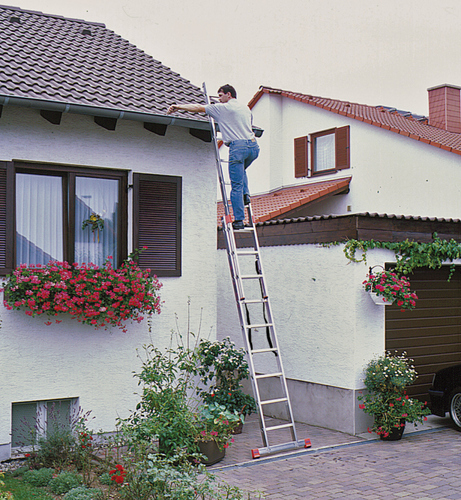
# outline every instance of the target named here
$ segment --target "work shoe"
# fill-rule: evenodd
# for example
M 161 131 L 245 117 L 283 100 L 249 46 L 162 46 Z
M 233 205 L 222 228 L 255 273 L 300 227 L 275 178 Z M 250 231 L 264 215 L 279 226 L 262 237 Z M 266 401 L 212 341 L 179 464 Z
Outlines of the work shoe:
M 244 194 L 244 205 L 249 205 L 251 203 L 251 199 L 249 194 Z
M 241 230 L 245 228 L 244 224 L 242 220 L 234 220 L 232 224 L 234 230 Z

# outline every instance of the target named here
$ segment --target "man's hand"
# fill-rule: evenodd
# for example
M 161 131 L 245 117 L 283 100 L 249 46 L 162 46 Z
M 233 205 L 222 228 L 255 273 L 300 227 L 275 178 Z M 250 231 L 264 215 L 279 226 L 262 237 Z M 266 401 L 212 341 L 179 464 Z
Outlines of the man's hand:
M 204 105 L 196 104 L 184 104 L 182 105 L 172 105 L 168 108 L 167 113 L 167 114 L 171 114 L 175 112 L 180 110 L 195 113 L 205 113 L 205 107 Z

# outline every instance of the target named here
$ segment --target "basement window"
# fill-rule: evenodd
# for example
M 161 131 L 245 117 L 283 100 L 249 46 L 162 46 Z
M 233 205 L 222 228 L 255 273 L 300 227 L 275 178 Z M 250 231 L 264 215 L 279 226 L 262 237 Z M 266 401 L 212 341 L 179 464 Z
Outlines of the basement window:
M 12 448 L 28 448 L 36 444 L 39 438 L 55 433 L 70 431 L 72 426 L 72 418 L 78 413 L 78 398 L 60 399 L 56 400 L 24 402 L 12 403 L 12 426 L 11 430 L 12 442 L 11 444 Z

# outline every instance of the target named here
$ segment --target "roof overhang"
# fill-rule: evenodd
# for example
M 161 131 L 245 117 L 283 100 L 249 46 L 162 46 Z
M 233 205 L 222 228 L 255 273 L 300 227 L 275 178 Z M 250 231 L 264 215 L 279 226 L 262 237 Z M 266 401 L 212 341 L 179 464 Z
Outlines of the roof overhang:
M 164 115 L 102 107 L 91 106 L 79 104 L 19 97 L 0 95 L 0 106 L 16 106 L 60 113 L 71 113 L 112 119 L 117 120 L 121 119 L 137 121 L 147 123 L 153 123 L 166 126 L 173 125 L 198 130 L 211 131 L 211 125 L 208 120 L 198 119 L 171 117 Z

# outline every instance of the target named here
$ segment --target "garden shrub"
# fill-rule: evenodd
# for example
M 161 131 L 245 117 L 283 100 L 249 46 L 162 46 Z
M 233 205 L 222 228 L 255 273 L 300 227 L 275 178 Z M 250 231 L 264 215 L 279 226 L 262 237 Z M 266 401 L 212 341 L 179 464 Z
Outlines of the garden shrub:
M 52 479 L 52 478 L 56 470 L 49 468 L 42 468 L 37 470 L 28 470 L 24 473 L 23 477 L 26 482 L 34 486 L 40 487 L 44 487 L 48 485 Z
M 49 482 L 49 487 L 53 493 L 61 495 L 70 491 L 70 490 L 79 486 L 82 484 L 82 480 L 81 476 L 71 472 L 62 472 Z
M 106 472 L 99 476 L 99 480 L 101 484 L 106 485 L 110 485 L 112 484 L 112 480 L 110 474 L 107 472 Z
M 97 500 L 103 498 L 101 490 L 94 488 L 87 488 L 84 486 L 80 486 L 75 488 L 74 488 L 69 491 L 64 495 L 63 500 Z
M 72 451 L 75 445 L 75 440 L 70 430 L 54 429 L 54 431 L 46 435 L 46 437 L 39 438 L 38 443 L 39 447 L 36 453 L 34 461 L 44 467 L 53 467 L 60 468 L 65 465 L 70 461 L 72 455 Z

